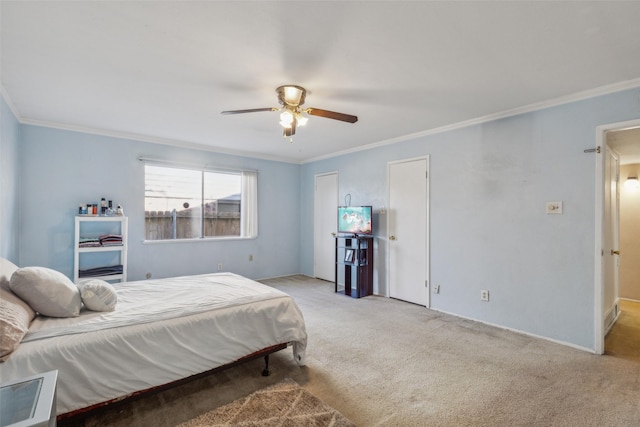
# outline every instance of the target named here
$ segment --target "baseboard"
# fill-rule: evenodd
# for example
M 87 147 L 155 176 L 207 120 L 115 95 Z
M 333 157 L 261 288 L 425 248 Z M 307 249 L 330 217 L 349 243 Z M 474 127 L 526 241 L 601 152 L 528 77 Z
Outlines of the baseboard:
M 618 298 L 613 305 L 605 314 L 605 319 L 604 323 L 605 329 L 605 337 L 607 333 L 608 334 L 611 329 L 618 319 L 620 315 L 620 309 L 619 307 L 620 303 Z
M 281 278 L 285 278 L 297 276 L 304 276 L 310 278 L 314 278 L 311 276 L 309 276 L 303 273 L 291 273 L 289 274 L 285 274 L 276 276 L 264 277 L 252 279 L 251 280 L 257 281 L 277 279 Z M 322 280 L 324 279 L 320 279 L 318 280 Z
M 501 325 L 488 322 L 450 312 L 433 308 L 427 308 L 430 310 L 436 311 L 441 313 L 468 320 L 476 322 L 497 328 L 505 330 L 527 336 L 551 342 L 583 351 L 590 353 L 595 354 L 595 349 L 585 347 L 574 344 L 569 342 L 558 340 L 548 337 L 535 334 L 517 329 L 508 327 Z
M 547 341 L 562 345 L 568 347 L 594 354 L 596 353 L 594 349 L 581 346 L 568 342 L 554 339 L 549 337 L 542 336 L 524 331 L 492 323 L 461 315 L 429 307 L 428 310 L 431 310 L 456 317 L 480 323 L 500 329 L 506 330 L 523 335 Z M 301 273 L 291 275 L 289 276 L 297 275 L 301 275 L 312 278 L 313 277 Z M 387 296 L 383 295 L 374 294 L 372 295 L 388 298 Z M 618 307 L 620 303 L 616 302 L 616 307 Z M 258 279 L 262 281 L 266 279 Z M 619 308 L 617 311 L 619 316 Z M 288 277 L 287 275 L 282 277 Z

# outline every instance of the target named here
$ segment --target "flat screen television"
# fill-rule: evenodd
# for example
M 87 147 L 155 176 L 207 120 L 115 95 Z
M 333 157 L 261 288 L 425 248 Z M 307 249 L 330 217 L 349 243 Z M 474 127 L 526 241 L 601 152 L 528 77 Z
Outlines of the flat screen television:
M 338 232 L 343 234 L 366 235 L 373 235 L 372 218 L 372 206 L 338 206 Z

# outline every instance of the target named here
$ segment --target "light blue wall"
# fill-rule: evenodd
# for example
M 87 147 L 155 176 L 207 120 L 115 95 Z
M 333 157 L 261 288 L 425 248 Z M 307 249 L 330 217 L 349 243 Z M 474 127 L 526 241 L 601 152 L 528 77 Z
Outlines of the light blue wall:
M 130 220 L 130 280 L 142 279 L 147 272 L 159 277 L 214 271 L 218 262 L 227 269 L 254 278 L 277 276 L 299 272 L 313 276 L 313 232 L 299 232 L 313 224 L 313 186 L 315 174 L 339 171 L 339 200 L 350 194 L 352 204 L 373 204 L 377 242 L 375 290 L 386 293 L 386 216 L 377 214 L 381 206 L 387 206 L 386 172 L 389 161 L 428 155 L 430 159 L 430 283 L 440 285 L 441 293 L 432 296 L 432 308 L 591 349 L 595 348 L 594 333 L 595 169 L 596 155 L 582 152 L 596 145 L 596 126 L 640 118 L 640 91 L 635 89 L 577 102 L 299 166 L 288 164 L 19 124 L 12 115 L 2 114 L 2 207 L 10 206 L 0 225 L 3 256 L 17 257 L 19 265 L 44 265 L 72 275 L 73 217 L 79 204 L 105 197 L 123 205 Z M 252 240 L 143 245 L 143 165 L 136 159 L 141 155 L 181 161 L 259 170 L 260 238 Z M 564 216 L 545 215 L 545 201 L 564 201 Z M 480 289 L 490 289 L 491 302 L 480 302 Z M 19 225 L 18 242 L 14 229 Z
M 599 97 L 351 154 L 306 164 L 301 167 L 301 223 L 313 223 L 313 181 L 316 174 L 338 170 L 340 202 L 350 192 L 353 204 L 373 204 L 375 210 L 388 205 L 386 183 L 387 161 L 430 155 L 430 283 L 440 285 L 440 294 L 432 294 L 431 305 L 436 309 L 591 349 L 595 349 L 594 332 L 595 176 L 597 155 L 582 152 L 596 145 L 596 126 L 640 118 L 640 91 L 636 89 Z M 378 215 L 376 291 L 386 294 L 386 217 Z M 300 235 L 301 273 L 313 275 L 313 245 L 306 243 L 309 236 Z M 545 215 L 546 201 L 564 201 L 564 215 Z M 480 289 L 490 289 L 490 303 L 480 301 Z
M 22 219 L 20 227 L 20 266 L 39 265 L 56 269 L 72 277 L 74 216 L 80 203 L 99 202 L 101 196 L 122 205 L 129 220 L 129 280 L 141 280 L 149 271 L 156 278 L 216 271 L 218 263 L 222 263 L 225 271 L 232 271 L 254 279 L 299 273 L 298 241 L 299 166 L 290 164 L 201 151 L 29 125 L 22 125 L 20 143 L 22 192 L 21 205 Z M 213 165 L 230 168 L 259 170 L 259 235 L 257 239 L 153 244 L 143 244 L 144 232 L 144 166 L 138 159 L 140 155 L 187 163 Z M 249 261 L 249 255 L 253 255 L 253 261 Z
M 2 96 L 0 96 L 0 256 L 18 264 L 19 239 L 18 235 L 19 213 L 19 150 L 19 123 Z

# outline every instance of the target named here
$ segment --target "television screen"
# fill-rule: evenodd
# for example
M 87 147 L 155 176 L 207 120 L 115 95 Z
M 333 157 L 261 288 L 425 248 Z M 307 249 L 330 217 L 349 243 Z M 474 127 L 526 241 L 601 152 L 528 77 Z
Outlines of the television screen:
M 338 209 L 338 232 L 348 234 L 365 234 L 370 235 L 373 233 L 372 226 L 372 206 L 340 206 Z

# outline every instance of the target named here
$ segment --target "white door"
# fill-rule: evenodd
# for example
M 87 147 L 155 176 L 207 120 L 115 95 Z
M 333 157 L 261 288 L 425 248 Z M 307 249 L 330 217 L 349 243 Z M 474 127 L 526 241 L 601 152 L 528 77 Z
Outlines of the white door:
M 389 290 L 391 297 L 429 307 L 428 269 L 428 158 L 421 158 L 389 163 L 388 168 L 389 204 L 388 215 L 388 242 L 389 258 L 388 262 Z
M 335 281 L 335 241 L 334 237 L 337 232 L 338 183 L 338 173 L 329 173 L 331 174 L 317 175 L 315 179 L 314 212 L 314 277 L 330 281 Z
M 605 199 L 604 208 L 604 250 L 603 254 L 604 260 L 604 290 L 605 328 L 609 328 L 615 318 L 616 313 L 614 309 L 619 296 L 619 216 L 619 190 L 618 186 L 619 176 L 619 159 L 616 153 L 607 147 L 606 151 L 605 168 L 605 182 L 604 195 Z

